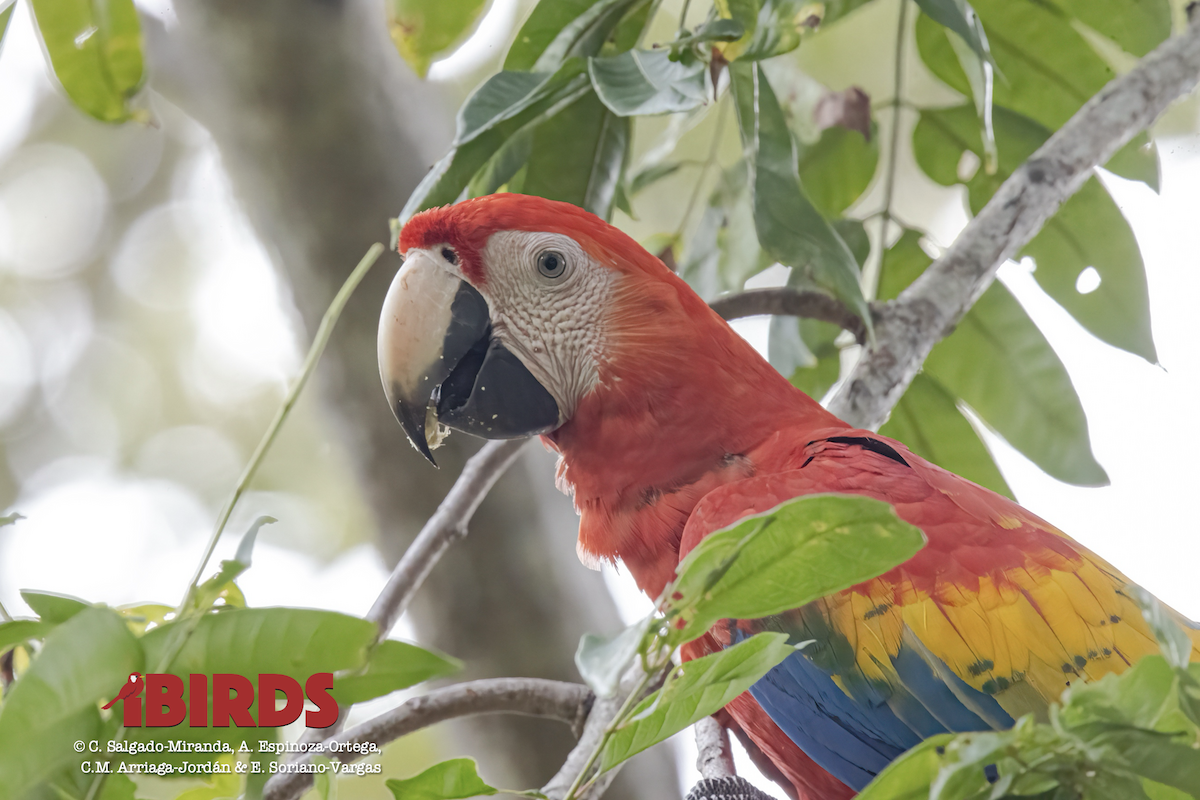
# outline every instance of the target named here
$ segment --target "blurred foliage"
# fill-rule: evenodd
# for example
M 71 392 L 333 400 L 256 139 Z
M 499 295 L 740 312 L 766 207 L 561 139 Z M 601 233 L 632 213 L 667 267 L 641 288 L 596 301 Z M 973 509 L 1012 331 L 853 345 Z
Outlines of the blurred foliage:
M 144 110 L 137 110 L 129 103 L 143 83 L 144 75 L 140 24 L 133 0 L 29 0 L 37 21 L 37 29 L 60 84 L 77 106 L 96 118 L 107 122 L 146 121 L 149 117 Z
M 886 768 L 859 796 L 865 800 L 928 797 L 933 800 L 998 800 L 1002 798 L 1035 797 L 1049 800 L 1121 798 L 1125 800 L 1161 800 L 1200 797 L 1200 667 L 1172 655 L 1171 639 L 1186 636 L 1152 599 L 1144 607 L 1147 618 L 1161 622 L 1156 627 L 1164 655 L 1148 655 L 1120 675 L 1110 674 L 1092 683 L 1078 683 L 1065 690 L 1059 704 L 1051 707 L 1048 723 L 1026 714 L 1008 731 L 935 736 L 910 750 Z
M 387 20 L 391 37 L 401 55 L 420 76 L 425 77 L 432 60 L 439 54 L 448 50 L 460 40 L 475 23 L 487 4 L 486 0 L 442 0 L 432 3 L 421 0 L 386 0 Z
M 0 798 L 39 797 L 52 788 L 59 797 L 81 797 L 105 784 L 103 797 L 135 796 L 126 772 L 146 763 L 161 765 L 161 776 L 194 765 L 226 761 L 231 774 L 214 776 L 216 788 L 261 793 L 255 774 L 270 775 L 268 768 L 243 778 L 237 764 L 244 758 L 264 764 L 278 757 L 278 753 L 260 748 L 259 740 L 273 741 L 277 735 L 269 725 L 255 731 L 253 748 L 242 750 L 247 733 L 216 718 L 216 682 L 200 696 L 194 695 L 190 675 L 241 677 L 246 688 L 237 690 L 239 704 L 253 721 L 267 712 L 253 688 L 263 674 L 280 677 L 313 700 L 312 675 L 328 674 L 328 688 L 346 703 L 369 700 L 454 671 L 460 666 L 454 659 L 402 642 L 378 639 L 375 623 L 334 612 L 296 608 L 248 608 L 219 600 L 216 592 L 196 593 L 201 601 L 178 613 L 168 608 L 147 625 L 146 605 L 117 609 L 51 593 L 27 591 L 22 595 L 38 619 L 0 622 L 0 643 L 23 654 L 15 681 L 5 689 L 0 714 Z M 137 676 L 153 673 L 179 676 L 180 693 L 174 700 L 150 698 L 148 679 L 144 707 L 147 727 L 123 727 L 124 702 L 113 712 L 100 707 Z M 151 707 L 159 715 L 168 707 L 192 720 L 198 703 L 206 721 L 199 725 L 150 727 Z M 225 563 L 207 585 L 224 586 L 249 563 L 254 529 L 238 554 L 244 561 Z M 80 765 L 108 762 L 115 778 L 96 779 Z M 302 714 L 303 700 L 287 690 L 286 708 Z M 144 702 L 138 697 L 139 718 Z

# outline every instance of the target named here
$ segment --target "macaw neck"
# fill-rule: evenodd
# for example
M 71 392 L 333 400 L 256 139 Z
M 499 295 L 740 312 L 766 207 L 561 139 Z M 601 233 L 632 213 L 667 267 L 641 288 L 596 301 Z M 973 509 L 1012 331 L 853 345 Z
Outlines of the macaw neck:
M 572 418 L 544 438 L 562 455 L 561 480 L 574 491 L 576 505 L 582 516 L 579 547 L 582 558 L 623 559 L 644 589 L 652 590 L 664 571 L 673 571 L 684 523 L 697 501 L 718 485 L 753 475 L 755 467 L 748 453 L 776 430 L 786 427 L 830 428 L 845 425 L 785 379 L 685 285 L 673 303 L 654 302 L 629 317 L 631 325 L 640 322 L 636 336 L 617 338 L 598 385 L 582 398 Z

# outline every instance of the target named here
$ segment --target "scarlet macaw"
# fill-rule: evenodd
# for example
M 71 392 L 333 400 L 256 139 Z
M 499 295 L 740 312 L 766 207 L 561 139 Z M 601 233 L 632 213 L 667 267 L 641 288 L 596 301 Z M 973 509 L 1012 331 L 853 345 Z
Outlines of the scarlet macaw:
M 414 446 L 432 461 L 430 442 L 441 424 L 489 439 L 536 435 L 560 455 L 559 478 L 581 514 L 577 551 L 586 564 L 621 560 L 648 596 L 658 597 L 682 557 L 708 534 L 802 494 L 833 492 L 864 495 L 892 503 L 900 517 L 922 529 L 929 542 L 915 557 L 884 575 L 775 618 L 722 622 L 683 650 L 691 659 L 766 627 L 816 642 L 783 662 L 726 708 L 735 722 L 793 784 L 799 798 L 849 798 L 903 751 L 935 733 L 1006 728 L 1027 711 L 1042 715 L 1070 682 L 1120 671 L 1158 647 L 1137 606 L 1122 591 L 1128 581 L 1110 565 L 1019 505 L 919 458 L 898 441 L 846 425 L 780 375 L 673 272 L 616 228 L 573 205 L 504 193 L 419 213 L 404 226 L 398 243 L 405 260 L 384 302 L 378 342 L 382 379 L 389 403 Z M 1200 631 L 1188 622 L 1194 658 L 1200 660 Z

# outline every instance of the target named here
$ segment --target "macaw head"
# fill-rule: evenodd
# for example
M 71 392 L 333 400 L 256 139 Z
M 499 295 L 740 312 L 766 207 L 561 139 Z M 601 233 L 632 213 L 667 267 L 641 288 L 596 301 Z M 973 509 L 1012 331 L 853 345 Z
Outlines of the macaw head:
M 736 404 L 738 418 L 745 418 L 762 399 L 761 387 L 769 383 L 778 391 L 795 392 L 673 272 L 624 233 L 575 205 L 516 194 L 497 194 L 417 213 L 403 228 L 397 246 L 405 262 L 391 284 L 383 305 L 378 341 L 381 376 L 389 404 L 415 448 L 430 460 L 447 427 L 494 440 L 544 434 L 557 446 L 578 416 L 590 442 L 656 429 L 662 417 L 717 432 L 721 427 L 710 416 Z M 727 397 L 724 409 L 714 401 L 713 385 L 743 388 L 758 395 Z
M 415 448 L 431 461 L 445 426 L 485 438 L 513 438 L 546 433 L 569 421 L 581 400 L 600 382 L 620 338 L 613 317 L 623 306 L 621 295 L 652 276 L 660 280 L 670 271 L 625 234 L 573 205 L 529 196 L 501 193 L 419 213 L 404 226 L 397 246 L 405 262 L 391 284 L 382 309 L 378 345 L 381 376 L 389 404 Z

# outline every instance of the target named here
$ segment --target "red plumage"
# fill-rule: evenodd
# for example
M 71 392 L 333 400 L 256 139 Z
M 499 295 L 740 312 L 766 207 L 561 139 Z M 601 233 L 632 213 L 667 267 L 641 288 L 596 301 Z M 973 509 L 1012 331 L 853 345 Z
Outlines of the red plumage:
M 892 503 L 900 517 L 922 529 L 929 544 L 912 559 L 883 576 L 780 617 L 783 623 L 825 631 L 829 647 L 821 668 L 850 713 L 866 709 L 854 734 L 869 744 L 892 730 L 923 737 L 933 724 L 960 731 L 950 719 L 971 718 L 986 728 L 1030 711 L 1040 714 L 1070 680 L 1119 671 L 1156 646 L 1135 605 L 1121 592 L 1126 579 L 1103 561 L 1019 505 L 921 459 L 898 442 L 847 425 L 790 384 L 671 271 L 620 231 L 570 205 L 515 195 L 496 195 L 417 215 L 404 229 L 399 249 L 450 244 L 464 260 L 463 274 L 476 285 L 487 285 L 487 267 L 479 257 L 491 234 L 501 230 L 543 231 L 571 235 L 598 263 L 622 275 L 603 324 L 605 340 L 597 384 L 580 399 L 572 417 L 543 439 L 561 454 L 560 477 L 580 511 L 579 549 L 582 557 L 623 561 L 643 591 L 655 598 L 672 577 L 680 557 L 712 531 L 801 495 L 829 492 L 857 494 Z M 773 716 L 748 692 L 727 707 L 736 722 L 791 781 L 800 798 L 848 798 L 854 791 L 815 761 L 820 742 L 797 747 L 806 731 L 784 734 L 778 708 Z M 888 748 L 871 744 L 862 760 L 838 772 L 859 786 L 891 758 Z M 715 629 L 683 650 L 688 659 L 729 644 L 729 633 Z M 933 686 L 952 698 L 950 707 L 928 693 Z M 845 754 L 825 753 L 829 765 Z M 737 623 L 748 632 L 755 622 Z

